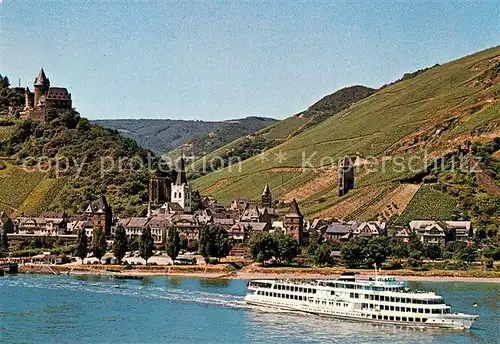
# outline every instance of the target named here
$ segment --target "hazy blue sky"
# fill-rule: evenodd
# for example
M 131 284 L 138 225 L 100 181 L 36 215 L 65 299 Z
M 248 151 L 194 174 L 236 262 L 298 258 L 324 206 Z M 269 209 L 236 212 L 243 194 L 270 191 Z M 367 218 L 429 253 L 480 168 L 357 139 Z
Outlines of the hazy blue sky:
M 399 78 L 402 74 L 437 63 L 442 63 L 500 43 L 500 13 L 498 1 L 383 2 L 351 1 L 311 2 L 232 2 L 102 1 L 28 1 L 0 0 L 0 73 L 8 75 L 12 83 L 31 86 L 42 65 L 53 86 L 67 86 L 72 94 L 74 104 L 83 116 L 93 119 L 106 118 L 162 118 L 216 120 L 255 115 L 283 118 L 303 110 L 323 96 L 345 86 L 359 84 L 376 87 Z

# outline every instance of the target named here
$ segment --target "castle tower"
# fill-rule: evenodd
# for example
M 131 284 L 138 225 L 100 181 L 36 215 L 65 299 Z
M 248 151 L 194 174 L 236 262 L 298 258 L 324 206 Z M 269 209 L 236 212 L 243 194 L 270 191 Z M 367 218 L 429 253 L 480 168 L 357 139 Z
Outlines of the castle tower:
M 39 74 L 35 80 L 34 85 L 34 107 L 38 107 L 39 106 L 39 102 L 45 97 L 50 87 L 50 81 L 46 76 L 42 67 L 39 73 Z
M 28 87 L 26 87 L 25 90 L 25 107 L 24 109 L 25 111 L 33 108 L 33 95 Z
M 272 196 L 269 185 L 267 183 L 266 185 L 261 196 L 261 206 L 266 207 L 271 207 L 272 205 Z
M 339 197 L 341 197 L 354 188 L 354 162 L 351 157 L 345 156 L 341 161 L 339 165 L 338 172 L 338 176 L 339 182 L 338 191 Z
M 171 184 L 171 201 L 179 204 L 183 208 L 185 213 L 191 213 L 191 188 L 187 181 L 185 169 L 185 165 L 183 156 L 181 156 L 178 169 L 177 174 L 176 182 Z
M 303 244 L 303 237 L 304 233 L 303 222 L 303 217 L 300 211 L 296 200 L 293 198 L 290 209 L 289 213 L 285 215 L 284 225 L 287 234 L 295 238 L 299 242 L 299 246 Z
M 104 195 L 100 199 L 96 210 L 91 208 L 89 210 L 93 211 L 92 215 L 93 221 L 93 229 L 98 228 L 100 225 L 105 231 L 106 236 L 111 234 L 112 216 L 112 209 L 108 204 L 106 199 Z

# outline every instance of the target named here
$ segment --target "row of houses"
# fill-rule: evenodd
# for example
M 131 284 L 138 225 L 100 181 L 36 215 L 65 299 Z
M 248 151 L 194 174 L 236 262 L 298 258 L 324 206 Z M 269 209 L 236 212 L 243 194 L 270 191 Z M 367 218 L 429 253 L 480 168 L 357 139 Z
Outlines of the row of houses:
M 377 221 L 365 222 L 358 222 L 354 221 L 344 222 L 338 221 L 330 223 L 323 234 L 323 238 L 326 240 L 347 241 L 357 237 L 392 236 L 401 239 L 402 242 L 409 243 L 411 236 L 414 235 L 424 244 L 435 244 L 444 245 L 448 242 L 453 241 L 468 241 L 473 237 L 474 233 L 473 228 L 470 221 L 444 221 L 421 220 L 417 221 L 411 221 L 407 227 L 397 228 L 393 233 L 389 233 L 386 222 Z

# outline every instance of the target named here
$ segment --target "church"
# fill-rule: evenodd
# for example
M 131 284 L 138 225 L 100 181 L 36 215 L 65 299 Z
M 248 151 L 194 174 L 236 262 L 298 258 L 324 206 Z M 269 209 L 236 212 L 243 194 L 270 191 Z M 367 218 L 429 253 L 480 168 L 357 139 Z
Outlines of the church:
M 72 109 L 72 102 L 71 95 L 66 88 L 58 87 L 51 87 L 49 78 L 47 78 L 42 67 L 34 82 L 34 92 L 31 92 L 27 86 L 25 90 L 25 106 L 22 113 L 24 115 L 29 119 L 40 121 L 44 122 L 46 111 L 50 109 Z
M 171 183 L 171 202 L 178 203 L 185 213 L 191 213 L 192 209 L 191 198 L 192 195 L 191 188 L 187 180 L 185 169 L 185 162 L 183 156 L 181 156 L 177 173 L 177 177 L 175 183 Z

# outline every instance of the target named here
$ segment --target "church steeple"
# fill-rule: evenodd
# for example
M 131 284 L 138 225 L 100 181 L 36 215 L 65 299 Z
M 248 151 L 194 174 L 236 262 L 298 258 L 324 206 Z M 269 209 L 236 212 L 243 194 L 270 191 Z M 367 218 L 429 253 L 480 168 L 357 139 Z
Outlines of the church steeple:
M 176 185 L 180 185 L 188 183 L 187 182 L 186 174 L 185 171 L 185 167 L 184 158 L 181 154 L 178 170 L 177 172 Z
M 177 176 L 175 183 L 171 183 L 171 201 L 179 204 L 183 208 L 184 212 L 189 213 L 191 212 L 191 188 L 187 180 L 185 169 L 185 164 L 183 155 L 181 155 L 178 167 Z

